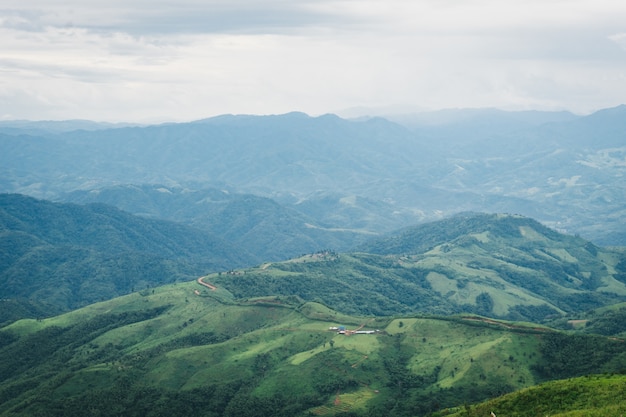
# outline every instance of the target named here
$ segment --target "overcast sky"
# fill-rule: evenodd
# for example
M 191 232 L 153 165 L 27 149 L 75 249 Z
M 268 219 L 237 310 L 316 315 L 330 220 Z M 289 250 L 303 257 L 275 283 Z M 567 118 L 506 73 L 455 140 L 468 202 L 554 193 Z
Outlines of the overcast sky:
M 365 107 L 367 113 L 465 107 L 497 107 L 505 109 L 569 110 L 580 114 L 626 102 L 626 0 L 260 0 L 5 0 L 0 2 L 0 119 L 88 119 L 104 121 L 184 121 L 226 113 L 273 114 L 299 110 L 313 115 Z

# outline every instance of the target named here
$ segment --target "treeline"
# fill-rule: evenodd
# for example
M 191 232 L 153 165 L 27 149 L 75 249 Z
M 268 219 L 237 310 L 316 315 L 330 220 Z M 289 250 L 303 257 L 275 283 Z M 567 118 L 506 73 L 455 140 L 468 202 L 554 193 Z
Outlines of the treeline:
M 626 333 L 626 307 L 622 307 L 614 310 L 608 310 L 600 314 L 592 315 L 585 327 L 583 331 L 586 333 L 593 333 L 608 336 L 618 335 Z

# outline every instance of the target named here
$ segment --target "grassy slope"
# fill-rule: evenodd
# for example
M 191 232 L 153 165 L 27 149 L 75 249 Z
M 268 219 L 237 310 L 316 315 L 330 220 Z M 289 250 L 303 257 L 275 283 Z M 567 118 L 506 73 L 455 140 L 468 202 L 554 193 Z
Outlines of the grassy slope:
M 199 392 L 224 390 L 222 415 L 250 415 L 248 400 L 257 398 L 260 403 L 294 416 L 308 409 L 317 414 L 335 414 L 342 411 L 361 412 L 366 409 L 374 415 L 421 415 L 439 408 L 475 401 L 533 385 L 538 381 L 532 367 L 541 360 L 540 343 L 545 330 L 522 325 L 518 328 L 458 318 L 447 319 L 422 317 L 382 318 L 345 316 L 316 303 L 300 303 L 296 297 L 270 297 L 237 302 L 224 288 L 213 291 L 192 282 L 171 285 L 128 295 L 46 320 L 22 320 L 0 330 L 1 368 L 3 379 L 0 389 L 0 415 L 35 415 L 38 410 L 55 409 L 71 410 L 88 402 L 105 408 L 116 395 L 125 407 L 135 407 L 148 392 L 161 399 L 159 407 L 167 410 L 167 403 L 176 404 L 172 396 L 190 395 L 200 408 L 208 406 L 198 398 Z M 343 336 L 327 329 L 339 325 L 383 330 L 380 334 Z
M 623 400 L 626 395 L 626 375 L 596 375 L 564 380 L 554 381 L 528 388 L 487 401 L 478 405 L 447 410 L 434 415 L 436 416 L 461 417 L 488 416 L 492 411 L 498 416 L 516 417 L 529 416 L 574 417 L 593 417 L 620 416 L 626 413 L 626 405 Z
M 400 250 L 404 245 L 391 238 L 395 253 L 370 254 L 366 253 L 341 254 L 323 253 L 304 256 L 287 262 L 267 264 L 230 274 L 212 275 L 210 279 L 233 292 L 238 297 L 262 296 L 268 294 L 296 294 L 304 299 L 318 301 L 349 313 L 384 315 L 418 312 L 437 314 L 473 313 L 513 320 L 540 320 L 550 315 L 578 312 L 621 301 L 626 298 L 624 275 L 617 266 L 624 264 L 622 253 L 597 248 L 581 239 L 558 234 L 529 219 L 503 216 L 477 216 L 477 224 L 458 231 L 458 237 L 441 238 L 432 248 L 407 246 L 407 253 Z M 403 242 L 419 241 L 425 236 L 421 233 L 400 236 Z M 430 234 L 447 225 L 455 226 L 455 219 L 427 228 Z

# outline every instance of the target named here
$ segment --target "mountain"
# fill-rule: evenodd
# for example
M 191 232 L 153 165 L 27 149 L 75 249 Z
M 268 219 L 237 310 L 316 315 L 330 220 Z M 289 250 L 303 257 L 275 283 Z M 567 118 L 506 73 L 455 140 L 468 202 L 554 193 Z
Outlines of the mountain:
M 251 264 L 254 258 L 224 241 L 208 233 L 170 222 L 140 218 L 110 206 L 98 204 L 84 206 L 50 202 L 16 194 L 0 194 L 0 298 L 19 303 L 26 301 L 33 302 L 49 315 L 148 287 L 153 287 L 163 283 L 191 279 L 210 271 L 225 270 Z M 6 317 L 0 317 L 0 323 L 10 318 L 12 309 L 2 309 Z
M 298 416 L 313 415 L 421 416 L 444 408 L 473 403 L 549 380 L 577 377 L 592 372 L 613 372 L 626 366 L 626 345 L 622 341 L 594 335 L 570 335 L 536 325 L 487 320 L 477 316 L 437 317 L 351 317 L 293 296 L 235 299 L 221 288 L 213 290 L 194 282 L 172 284 L 102 302 L 53 318 L 41 320 L 22 320 L 0 329 L 0 416 L 68 415 L 131 416 Z M 340 333 L 345 325 L 348 335 Z M 350 334 L 356 329 L 366 333 Z
M 579 234 L 599 245 L 625 245 L 624 191 L 624 105 L 585 116 L 575 116 L 567 113 L 505 112 L 494 110 L 458 110 L 428 115 L 416 126 L 406 127 L 381 118 L 346 120 L 333 115 L 310 117 L 301 113 L 270 116 L 226 115 L 190 123 L 64 131 L 22 129 L 0 132 L 0 191 L 15 192 L 56 200 L 76 190 L 86 191 L 127 184 L 161 185 L 199 191 L 209 188 L 226 189 L 236 193 L 271 198 L 314 219 L 316 224 L 337 230 L 365 224 L 369 232 L 380 233 L 421 221 L 438 219 L 463 211 L 507 212 L 523 214 L 571 234 Z M 336 209 L 351 214 L 334 216 L 328 211 Z
M 492 118 L 488 124 L 483 115 L 479 124 L 472 118 L 466 123 L 459 121 L 439 126 L 426 126 L 417 130 L 417 134 L 437 140 L 442 159 L 440 174 L 430 185 L 451 192 L 470 192 L 485 196 L 516 199 L 521 202 L 514 209 L 505 211 L 525 214 L 541 220 L 569 233 L 578 233 L 600 245 L 624 245 L 622 228 L 618 224 L 625 190 L 623 180 L 626 152 L 623 139 L 626 128 L 626 105 L 602 110 L 588 116 L 562 120 L 555 120 L 548 123 L 516 129 L 505 130 L 497 125 L 500 118 Z M 600 216 L 606 219 L 603 223 L 593 219 Z M 529 214 L 539 207 L 541 212 Z
M 502 214 L 473 213 L 461 213 L 443 220 L 413 226 L 403 229 L 384 237 L 373 239 L 357 248 L 360 251 L 384 255 L 395 254 L 416 254 L 429 251 L 440 245 L 458 240 L 483 234 L 482 244 L 491 243 L 495 251 L 498 243 L 503 243 L 503 247 L 515 245 L 520 246 L 528 245 L 535 238 L 542 238 L 552 244 L 562 245 L 561 241 L 570 246 L 575 247 L 581 245 L 593 245 L 580 239 L 560 233 L 530 218 L 519 215 Z M 495 238 L 499 240 L 507 240 L 507 242 L 491 242 L 488 238 Z M 534 236 L 529 236 L 525 229 L 534 232 Z
M 44 192 L 68 191 L 120 183 L 196 184 L 230 185 L 244 191 L 255 190 L 255 194 L 280 192 L 305 193 L 320 189 L 343 189 L 348 181 L 354 187 L 375 181 L 382 176 L 397 176 L 400 169 L 409 167 L 415 162 L 405 158 L 403 163 L 396 157 L 414 146 L 410 132 L 398 125 L 382 120 L 353 123 L 331 115 L 312 118 L 299 113 L 277 116 L 223 116 L 196 122 L 92 131 L 76 131 L 38 137 L 5 135 L 0 138 L 0 145 L 8 150 L 2 160 L 5 172 L 13 168 L 22 168 L 30 173 L 15 186 L 27 189 L 34 183 L 69 174 Z M 41 146 L 46 147 L 46 154 L 34 152 L 25 155 L 25 149 L 35 150 Z
M 278 261 L 328 248 L 344 251 L 352 247 L 357 243 L 364 241 L 373 234 L 367 228 L 372 224 L 362 225 L 347 225 L 341 229 L 331 227 L 329 222 L 321 222 L 288 204 L 280 204 L 275 200 L 250 194 L 241 194 L 222 189 L 208 188 L 200 190 L 193 190 L 180 187 L 157 185 L 120 185 L 85 191 L 75 191 L 63 197 L 63 200 L 82 204 L 98 202 L 112 205 L 139 216 L 176 221 L 199 229 L 206 230 L 264 261 Z
M 283 262 L 266 263 L 258 267 L 239 270 L 229 274 L 211 274 L 209 279 L 213 284 L 229 291 L 238 298 L 272 295 L 296 295 L 306 300 L 319 302 L 348 314 L 389 315 L 419 312 L 433 314 L 475 313 L 500 318 L 537 321 L 552 316 L 578 312 L 626 300 L 625 256 L 623 252 L 600 248 L 580 238 L 559 233 L 531 219 L 513 215 L 470 214 L 417 226 L 361 246 L 359 252 L 339 254 L 328 251 L 309 255 Z

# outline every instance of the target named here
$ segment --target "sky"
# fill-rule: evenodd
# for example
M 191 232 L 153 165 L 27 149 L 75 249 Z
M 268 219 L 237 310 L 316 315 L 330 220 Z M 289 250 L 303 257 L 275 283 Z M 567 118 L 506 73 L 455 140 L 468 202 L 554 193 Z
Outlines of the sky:
M 0 0 L 0 120 L 56 120 L 83 119 L 114 122 L 188 121 L 223 114 L 279 114 L 297 110 L 311 114 L 383 114 L 454 108 L 494 107 L 509 110 L 567 110 L 581 115 L 626 103 L 626 0 L 322 0 Z

